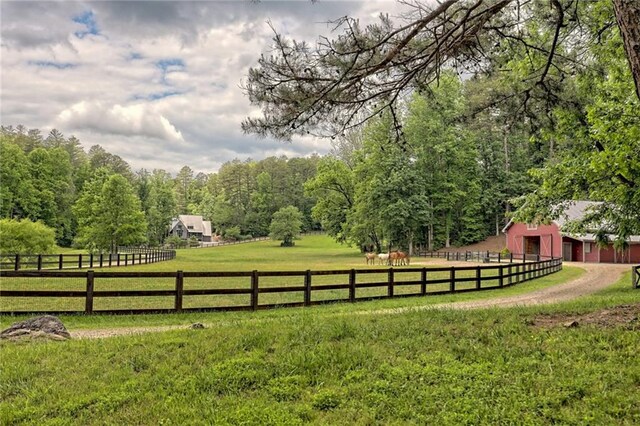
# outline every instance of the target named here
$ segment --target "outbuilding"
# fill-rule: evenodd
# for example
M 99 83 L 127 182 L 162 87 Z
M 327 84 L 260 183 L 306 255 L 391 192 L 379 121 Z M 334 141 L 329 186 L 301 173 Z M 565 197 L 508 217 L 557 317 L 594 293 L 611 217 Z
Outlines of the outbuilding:
M 628 247 L 621 251 L 615 250 L 611 242 L 604 248 L 596 244 L 596 235 L 591 233 L 579 235 L 569 234 L 562 231 L 563 225 L 570 221 L 579 220 L 595 206 L 600 202 L 584 201 L 572 201 L 561 217 L 548 224 L 537 224 L 519 223 L 510 221 L 503 230 L 506 235 L 506 244 L 509 251 L 516 254 L 539 255 L 543 257 L 561 257 L 566 261 L 606 263 L 640 263 L 640 236 L 636 235 L 631 236 L 627 239 Z

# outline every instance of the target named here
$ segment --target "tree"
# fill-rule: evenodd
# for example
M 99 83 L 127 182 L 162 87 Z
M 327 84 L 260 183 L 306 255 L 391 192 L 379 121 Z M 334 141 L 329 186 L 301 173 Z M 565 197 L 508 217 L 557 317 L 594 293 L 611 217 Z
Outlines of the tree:
M 532 61 L 526 82 L 519 94 L 523 103 L 540 94 L 548 98 L 561 83 L 562 73 L 554 73 L 580 62 L 559 52 L 567 44 L 566 52 L 582 53 L 581 21 L 591 13 L 593 6 L 569 0 L 553 0 L 547 3 L 512 0 L 447 0 L 435 5 L 425 1 L 404 2 L 411 10 L 396 21 L 382 14 L 379 22 L 363 28 L 356 19 L 346 17 L 336 21 L 334 26 L 341 31 L 335 39 L 320 38 L 315 49 L 305 43 L 287 39 L 275 32 L 275 54 L 260 57 L 257 67 L 250 69 L 244 88 L 252 103 L 262 108 L 263 118 L 246 118 L 243 124 L 244 131 L 288 140 L 293 135 L 311 133 L 323 136 L 335 136 L 376 116 L 385 109 L 391 110 L 396 125 L 399 121 L 396 104 L 409 92 L 422 89 L 437 79 L 442 68 L 453 64 L 464 72 L 491 70 L 493 53 L 501 49 L 500 41 L 515 41 L 524 48 Z M 640 97 L 640 35 L 636 24 L 640 15 L 640 3 L 636 0 L 615 0 L 617 23 L 625 38 L 625 51 L 633 72 L 638 97 Z
M 35 188 L 32 181 L 27 158 L 22 149 L 3 135 L 0 140 L 0 213 L 2 218 L 28 218 L 37 219 L 37 206 L 38 202 Z
M 45 254 L 50 253 L 55 247 L 55 231 L 40 222 L 33 222 L 28 219 L 19 220 L 7 219 L 0 219 L 0 253 L 7 255 L 14 254 Z
M 294 246 L 293 239 L 297 237 L 301 231 L 303 215 L 296 207 L 292 206 L 282 208 L 275 213 L 274 213 L 270 228 L 270 237 L 275 240 L 282 240 L 281 246 Z
M 98 169 L 95 178 L 86 185 L 83 192 L 74 206 L 74 212 L 78 219 L 78 234 L 75 241 L 81 246 L 93 250 L 102 251 L 109 250 L 114 253 L 119 245 L 126 245 L 139 244 L 146 241 L 147 224 L 139 201 L 134 192 L 133 188 L 126 178 L 117 174 L 110 174 L 109 169 Z

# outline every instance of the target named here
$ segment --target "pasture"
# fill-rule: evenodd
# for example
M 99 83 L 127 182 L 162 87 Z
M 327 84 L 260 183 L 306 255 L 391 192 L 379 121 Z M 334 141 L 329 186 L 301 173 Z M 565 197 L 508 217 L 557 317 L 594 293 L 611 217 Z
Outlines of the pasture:
M 473 311 L 382 311 L 387 308 L 405 308 L 443 302 L 490 298 L 527 292 L 580 276 L 584 270 L 567 266 L 558 273 L 503 289 L 482 292 L 385 300 L 249 312 L 199 313 L 132 316 L 128 315 L 60 316 L 69 329 L 99 329 L 138 326 L 182 325 L 182 330 L 94 340 L 73 340 L 65 342 L 0 343 L 0 423 L 5 424 L 292 424 L 419 424 L 572 423 L 631 424 L 640 421 L 637 405 L 640 373 L 637 363 L 630 362 L 640 346 L 639 332 L 623 327 L 540 328 L 529 325 L 540 313 L 583 312 L 637 300 L 637 293 L 629 287 L 629 273 L 615 286 L 598 295 L 559 306 Z M 205 249 L 179 250 L 176 260 L 150 265 L 136 265 L 125 270 L 219 271 L 381 268 L 366 265 L 364 255 L 354 249 L 338 245 L 325 236 L 306 236 L 292 248 L 280 248 L 276 241 Z M 411 259 L 415 268 L 447 266 L 445 259 Z M 172 284 L 149 279 L 130 281 L 137 288 L 159 288 Z M 3 328 L 22 317 L 2 317 L 0 321 Z M 187 329 L 193 321 L 207 324 L 204 330 Z M 24 284 L 3 279 L 3 286 Z M 83 287 L 83 282 L 54 285 Z M 41 279 L 28 285 L 52 285 Z M 55 306 L 73 301 L 49 300 Z M 119 287 L 118 281 L 101 285 Z M 144 303 L 158 303 L 156 297 Z
M 277 242 L 270 241 L 211 248 L 179 250 L 175 260 L 117 268 L 96 268 L 96 271 L 165 272 L 181 270 L 187 272 L 248 272 L 252 270 L 265 271 L 346 270 L 354 268 L 380 272 L 355 275 L 355 284 L 382 283 L 378 287 L 358 288 L 356 296 L 360 298 L 386 297 L 387 291 L 388 270 L 385 265 L 368 265 L 363 254 L 354 249 L 336 244 L 328 236 L 312 235 L 303 237 L 293 248 L 281 248 Z M 185 309 L 201 307 L 237 307 L 246 306 L 250 300 L 251 276 L 233 277 L 184 277 L 184 289 L 196 291 L 213 288 L 244 291 L 244 294 L 225 294 L 185 296 L 183 305 Z M 395 273 L 394 295 L 420 294 L 420 284 L 401 284 L 405 281 L 419 282 L 424 268 L 428 268 L 428 279 L 442 282 L 428 285 L 427 293 L 437 293 L 449 290 L 450 270 L 429 271 L 436 266 L 448 266 L 444 259 L 413 258 L 411 267 Z M 170 291 L 175 288 L 175 277 L 140 277 L 120 278 L 100 277 L 95 280 L 95 291 Z M 44 298 L 6 297 L 2 302 L 2 310 L 58 311 L 83 310 L 85 301 L 83 297 L 48 297 Z M 87 279 L 82 277 L 64 278 L 52 278 L 32 277 L 23 278 L 3 277 L 3 290 L 84 291 Z M 170 295 L 160 296 L 126 297 L 102 297 L 95 299 L 94 309 L 98 311 L 112 309 L 171 309 L 174 304 L 174 297 Z M 500 282 L 494 270 L 469 271 L 457 271 L 457 278 L 467 278 L 471 280 L 456 285 L 456 289 L 474 289 L 476 275 L 481 278 L 483 287 L 498 286 Z M 260 288 L 280 287 L 298 289 L 304 284 L 304 276 L 260 276 Z M 300 290 L 281 293 L 260 293 L 259 300 L 260 305 L 272 304 L 301 303 L 304 296 Z M 349 288 L 315 290 L 310 297 L 312 302 L 349 298 Z M 345 285 L 350 279 L 346 274 L 336 275 L 313 275 L 313 286 Z M 580 271 L 567 271 L 543 280 L 536 280 L 536 286 L 557 282 L 575 275 Z M 514 291 L 527 291 L 525 287 Z M 512 282 L 509 277 L 505 284 Z
M 565 305 L 471 311 L 367 312 L 362 306 L 377 307 L 379 303 L 237 313 L 189 315 L 208 324 L 205 330 L 182 330 L 106 339 L 0 345 L 0 416 L 3 424 L 363 424 L 635 424 L 640 423 L 640 367 L 635 361 L 640 342 L 637 324 L 569 327 L 538 327 L 531 324 L 541 314 L 590 312 L 602 307 L 637 302 L 637 291 L 630 288 L 628 272 L 616 285 L 602 292 Z M 75 317 L 86 326 L 103 326 L 121 317 L 103 317 L 100 325 L 94 317 Z M 182 315 L 162 315 L 176 321 Z

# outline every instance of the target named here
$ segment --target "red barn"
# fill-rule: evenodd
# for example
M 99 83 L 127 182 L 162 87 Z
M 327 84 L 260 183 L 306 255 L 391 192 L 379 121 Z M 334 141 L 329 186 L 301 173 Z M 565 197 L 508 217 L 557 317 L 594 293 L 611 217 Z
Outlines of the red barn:
M 564 217 L 558 219 L 547 225 L 518 223 L 510 221 L 503 230 L 506 235 L 507 248 L 513 253 L 536 254 L 542 256 L 562 257 L 566 261 L 609 263 L 640 263 L 640 236 L 632 236 L 626 241 L 629 243 L 628 248 L 621 252 L 614 250 L 613 245 L 609 244 L 606 248 L 600 248 L 595 243 L 595 234 L 573 235 L 562 233 L 562 226 L 569 221 L 581 219 L 592 206 L 599 204 L 598 202 L 584 201 L 573 201 L 564 212 Z

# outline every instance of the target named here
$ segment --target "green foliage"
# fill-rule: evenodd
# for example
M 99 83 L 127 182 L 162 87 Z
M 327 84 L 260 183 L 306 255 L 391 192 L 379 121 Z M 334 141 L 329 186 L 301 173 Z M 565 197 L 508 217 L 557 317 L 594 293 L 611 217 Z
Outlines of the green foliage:
M 140 244 L 146 240 L 146 231 L 147 225 L 138 199 L 135 194 L 131 185 L 123 176 L 115 174 L 109 175 L 108 169 L 101 169 L 94 179 L 86 185 L 74 207 L 74 211 L 78 218 L 79 225 L 77 239 L 78 245 L 93 250 L 115 252 L 117 245 L 129 245 Z
M 51 253 L 55 246 L 55 231 L 40 222 L 33 222 L 28 219 L 19 220 L 5 219 L 0 219 L 0 253 L 7 255 L 16 254 L 44 254 Z
M 166 244 L 174 248 L 186 248 L 188 245 L 188 241 L 176 235 L 171 235 L 165 239 L 165 244 Z
M 270 237 L 275 240 L 282 240 L 284 246 L 293 246 L 293 239 L 297 237 L 301 232 L 303 215 L 296 206 L 288 206 L 280 209 L 273 215 L 273 219 L 270 226 Z

